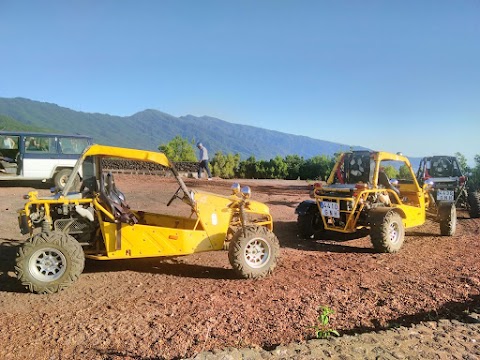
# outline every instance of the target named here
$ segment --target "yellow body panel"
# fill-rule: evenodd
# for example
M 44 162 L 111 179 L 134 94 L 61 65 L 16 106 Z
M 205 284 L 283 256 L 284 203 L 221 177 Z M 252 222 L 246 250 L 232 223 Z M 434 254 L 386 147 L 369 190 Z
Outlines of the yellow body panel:
M 172 167 L 167 157 L 162 152 L 157 152 L 134 149 L 115 147 L 95 144 L 86 149 L 82 156 L 84 158 L 90 156 L 105 156 L 118 158 L 122 158 L 132 160 L 147 161 L 157 163 L 162 165 L 166 167 Z
M 400 209 L 406 215 L 403 218 L 403 223 L 405 228 L 409 228 L 421 225 L 425 222 L 426 218 L 426 213 L 424 208 L 415 206 L 404 205 L 395 206 L 393 207 Z
M 214 250 L 220 249 L 214 247 L 206 231 L 187 229 L 162 227 L 140 224 L 131 225 L 125 224 L 121 224 L 120 230 L 121 242 L 121 248 L 116 250 L 117 238 L 117 224 L 108 222 L 104 222 L 101 227 L 107 251 L 106 256 L 87 255 L 88 257 L 101 259 L 104 258 L 112 259 L 149 257 L 162 256 L 173 256 L 191 254 L 195 252 Z
M 174 256 L 192 254 L 192 253 L 222 249 L 226 238 L 226 234 L 234 211 L 228 206 L 239 199 L 235 196 L 226 197 L 204 192 L 199 192 L 194 190 L 195 210 L 191 218 L 187 218 L 150 213 L 132 210 L 140 222 L 132 225 L 122 223 L 119 231 L 116 223 L 110 220 L 104 221 L 100 218 L 100 226 L 104 240 L 106 250 L 106 254 L 86 254 L 87 257 L 101 260 L 164 256 Z M 247 208 L 247 212 L 263 213 L 269 221 L 264 222 L 266 227 L 273 228 L 268 206 L 257 202 L 251 202 Z M 118 242 L 118 230 L 120 234 L 120 242 Z

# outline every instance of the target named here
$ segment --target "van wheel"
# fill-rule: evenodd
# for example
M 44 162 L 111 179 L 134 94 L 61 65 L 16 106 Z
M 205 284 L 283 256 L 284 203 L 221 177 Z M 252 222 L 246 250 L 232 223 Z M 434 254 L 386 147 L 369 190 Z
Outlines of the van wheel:
M 18 280 L 32 292 L 36 293 L 45 294 L 56 293 L 68 287 L 77 280 L 84 268 L 85 258 L 83 250 L 80 244 L 70 235 L 58 232 L 44 232 L 34 236 L 20 247 L 17 255 L 15 268 Z
M 60 190 L 63 190 L 68 180 L 71 173 L 72 173 L 71 169 L 63 169 L 56 174 L 54 178 L 54 183 L 56 188 Z M 77 190 L 80 182 L 80 179 L 78 175 L 76 175 L 76 180 L 75 178 L 73 190 Z

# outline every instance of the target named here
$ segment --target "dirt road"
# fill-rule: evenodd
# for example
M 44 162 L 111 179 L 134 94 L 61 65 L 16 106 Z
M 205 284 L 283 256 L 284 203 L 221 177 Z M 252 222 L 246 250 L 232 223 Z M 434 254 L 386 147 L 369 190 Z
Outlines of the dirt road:
M 440 236 L 439 225 L 431 222 L 407 232 L 406 243 L 398 254 L 377 254 L 373 250 L 368 237 L 339 242 L 331 238 L 316 241 L 300 239 L 296 235 L 294 210 L 297 204 L 308 196 L 307 183 L 299 181 L 242 181 L 252 186 L 252 198 L 269 204 L 275 221 L 275 232 L 281 243 L 281 262 L 271 277 L 257 281 L 236 279 L 230 267 L 226 251 L 199 254 L 171 259 L 151 259 L 102 262 L 87 261 L 85 271 L 72 287 L 56 295 L 38 295 L 27 293 L 16 281 L 13 270 L 16 248 L 25 239 L 19 234 L 15 210 L 23 205 L 22 195 L 30 191 L 30 187 L 0 187 L 0 359 L 111 359 L 169 359 L 193 356 L 204 351 L 228 347 L 242 348 L 255 346 L 270 351 L 293 342 L 303 344 L 313 337 L 312 326 L 316 324 L 319 306 L 326 305 L 335 311 L 330 324 L 342 334 L 365 333 L 369 331 L 408 325 L 424 320 L 462 317 L 465 311 L 480 305 L 479 241 L 480 219 L 470 219 L 466 213 L 461 213 L 454 238 Z M 127 201 L 133 209 L 178 212 L 182 203 L 177 201 L 167 209 L 165 205 L 178 186 L 173 181 L 154 176 L 116 175 L 117 186 L 127 195 Z M 209 191 L 228 194 L 231 182 L 217 179 L 213 181 L 188 180 L 187 185 Z M 48 193 L 47 189 L 38 189 L 43 193 Z

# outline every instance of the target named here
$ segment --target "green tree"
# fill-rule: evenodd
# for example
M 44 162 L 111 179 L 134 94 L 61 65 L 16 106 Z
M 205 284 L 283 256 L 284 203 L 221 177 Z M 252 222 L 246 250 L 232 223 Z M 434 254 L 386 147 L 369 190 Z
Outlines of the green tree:
M 212 169 L 212 173 L 216 176 L 226 179 L 230 179 L 235 177 L 238 168 L 240 163 L 240 154 L 234 154 L 236 155 L 230 154 L 225 155 L 219 150 L 215 155 L 211 161 Z
M 264 160 L 260 160 L 257 165 L 256 178 L 266 179 L 274 177 L 273 176 L 274 170 L 269 161 Z
M 284 160 L 284 159 L 279 156 L 277 156 L 273 159 L 269 161 L 273 166 L 275 170 L 274 173 L 274 178 L 279 179 L 284 179 L 287 177 L 288 173 L 288 168 L 287 164 Z
M 300 175 L 301 179 L 315 179 L 326 180 L 331 172 L 335 163 L 335 159 L 329 156 L 325 155 L 318 155 L 306 160 L 300 167 Z
M 398 176 L 401 179 L 408 180 L 412 180 L 412 176 L 410 171 L 408 167 L 405 165 L 401 165 L 399 169 Z
M 467 162 L 467 160 L 465 156 L 459 152 L 456 152 L 455 155 L 459 163 L 460 168 L 462 173 L 464 174 L 468 174 L 471 170 L 468 165 Z
M 173 162 L 186 161 L 195 161 L 197 160 L 193 144 L 193 142 L 191 143 L 186 139 L 179 136 L 175 136 L 171 141 L 166 144 L 162 144 L 157 148 L 161 151 Z
M 399 172 L 393 165 L 389 164 L 384 167 L 383 170 L 389 179 L 397 178 L 399 174 Z
M 297 179 L 300 175 L 300 168 L 304 163 L 305 162 L 303 158 L 297 155 L 287 155 L 285 158 L 284 162 L 286 163 L 287 167 L 287 172 L 286 179 L 293 180 L 293 179 Z
M 281 156 L 276 156 L 275 158 L 268 161 L 262 161 L 263 168 L 264 172 L 262 177 L 269 179 L 284 179 L 287 175 L 288 171 L 287 164 Z
M 470 174 L 468 179 L 468 183 L 469 187 L 470 187 L 477 190 L 480 189 L 480 156 L 478 153 L 474 158 L 475 166 L 471 169 Z
M 257 162 L 255 156 L 250 156 L 247 160 L 241 161 L 238 168 L 238 177 L 247 179 L 258 178 L 258 174 L 259 172 L 260 166 Z

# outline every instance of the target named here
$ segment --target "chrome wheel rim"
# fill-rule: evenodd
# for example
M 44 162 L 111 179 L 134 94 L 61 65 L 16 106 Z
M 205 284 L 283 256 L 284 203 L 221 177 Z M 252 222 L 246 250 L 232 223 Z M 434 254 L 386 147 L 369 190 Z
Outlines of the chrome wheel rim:
M 244 255 L 245 260 L 248 265 L 253 268 L 260 268 L 266 264 L 269 260 L 271 255 L 271 249 L 269 243 L 262 238 L 256 237 L 258 238 L 251 239 L 247 244 L 245 248 Z
M 399 227 L 398 223 L 394 222 L 389 225 L 389 232 L 390 242 L 393 243 L 397 243 L 399 240 L 400 231 L 399 233 Z
M 33 277 L 39 281 L 48 282 L 54 281 L 60 278 L 65 273 L 67 262 L 65 255 L 57 249 L 53 248 L 45 248 L 36 251 L 31 257 L 29 263 L 29 270 Z
M 67 182 L 69 177 L 68 175 L 66 175 L 62 176 L 59 180 L 59 183 L 62 188 L 65 187 L 65 186 Z

